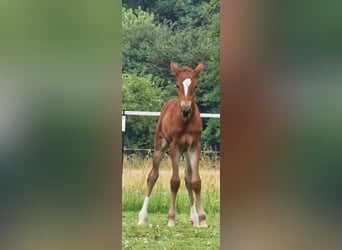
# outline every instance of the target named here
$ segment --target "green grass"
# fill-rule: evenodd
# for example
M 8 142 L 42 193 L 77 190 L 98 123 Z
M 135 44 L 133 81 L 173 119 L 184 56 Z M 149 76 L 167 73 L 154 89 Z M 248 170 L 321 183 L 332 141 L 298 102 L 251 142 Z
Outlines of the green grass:
M 144 226 L 137 226 L 137 222 L 138 214 L 135 212 L 123 212 L 122 217 L 122 249 L 159 249 L 163 250 L 180 249 L 194 249 L 198 250 L 205 249 L 220 249 L 220 224 L 219 213 L 208 215 L 207 221 L 208 225 L 208 228 L 194 228 L 190 222 L 188 213 L 178 213 L 176 216 L 176 226 L 172 228 L 167 227 L 167 214 L 155 213 L 150 213 Z
M 220 184 L 219 165 L 219 161 L 206 158 L 200 161 L 202 185 L 202 201 L 207 217 L 208 228 L 194 228 L 189 219 L 190 209 L 188 196 L 183 179 L 184 175 L 184 166 L 180 165 L 181 185 L 177 196 L 176 207 L 176 226 L 172 228 L 167 227 L 167 215 L 170 203 L 170 194 L 169 181 L 171 174 L 170 160 L 166 158 L 162 163 L 160 169 L 159 178 L 152 192 L 148 209 L 148 217 L 144 226 L 137 226 L 138 214 L 142 206 L 146 189 L 146 178 L 151 166 L 151 159 L 142 159 L 138 157 L 128 159 L 124 159 L 122 198 L 122 243 L 123 249 L 219 249 L 220 235 Z
M 169 209 L 170 201 L 170 191 L 166 192 L 156 187 L 153 191 L 150 200 L 149 206 L 148 208 L 149 212 L 163 213 L 167 213 Z M 139 212 L 143 204 L 145 187 L 144 186 L 140 192 L 128 192 L 126 191 L 122 193 L 122 210 L 125 211 Z M 204 191 L 202 194 L 202 200 L 204 208 L 206 213 L 219 213 L 219 193 L 211 193 Z M 176 213 L 184 212 L 190 210 L 188 194 L 185 190 L 181 192 L 178 192 L 176 200 Z

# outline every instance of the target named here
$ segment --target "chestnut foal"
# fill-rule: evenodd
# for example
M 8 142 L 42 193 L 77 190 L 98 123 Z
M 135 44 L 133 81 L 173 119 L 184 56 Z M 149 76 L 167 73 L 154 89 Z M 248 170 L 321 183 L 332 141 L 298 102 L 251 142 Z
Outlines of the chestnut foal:
M 180 185 L 179 168 L 179 163 L 182 153 L 185 158 L 185 183 L 188 191 L 190 204 L 190 219 L 195 227 L 207 227 L 206 218 L 201 199 L 201 181 L 199 171 L 199 161 L 201 149 L 200 142 L 202 131 L 202 123 L 198 107 L 195 102 L 195 90 L 198 85 L 198 76 L 204 67 L 202 61 L 193 70 L 186 66 L 181 69 L 171 60 L 171 69 L 176 76 L 176 85 L 178 89 L 178 99 L 172 99 L 165 103 L 161 110 L 160 115 L 155 132 L 153 160 L 153 166 L 147 178 L 147 189 L 143 205 L 138 217 L 138 225 L 144 224 L 147 217 L 147 210 L 151 193 L 159 175 L 159 166 L 164 152 L 169 148 L 172 165 L 172 175 L 170 180 L 171 196 L 170 208 L 168 214 L 168 226 L 172 228 L 175 224 L 175 205 L 177 193 Z M 197 203 L 199 211 L 197 215 L 194 199 L 194 193 L 195 193 Z

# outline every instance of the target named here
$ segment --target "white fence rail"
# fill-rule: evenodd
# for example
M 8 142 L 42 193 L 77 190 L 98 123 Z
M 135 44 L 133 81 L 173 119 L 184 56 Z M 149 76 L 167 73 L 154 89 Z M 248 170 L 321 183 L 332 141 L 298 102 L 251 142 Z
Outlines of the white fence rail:
M 122 113 L 122 129 L 123 133 L 125 131 L 126 123 L 126 116 L 130 115 L 137 116 L 160 116 L 160 112 L 139 111 L 133 111 L 123 110 Z M 203 118 L 220 118 L 220 114 L 218 113 L 202 113 L 199 115 Z
M 126 116 L 130 115 L 135 116 L 160 116 L 160 112 L 139 111 L 136 111 L 122 110 L 122 156 L 124 152 L 124 136 L 126 125 Z M 220 114 L 218 113 L 200 113 L 200 116 L 203 118 L 220 118 Z
M 144 116 L 160 116 L 160 112 L 156 112 L 142 111 L 131 111 L 123 110 L 122 113 L 122 115 L 127 115 Z M 220 114 L 206 113 L 201 113 L 200 116 L 204 118 L 220 118 Z

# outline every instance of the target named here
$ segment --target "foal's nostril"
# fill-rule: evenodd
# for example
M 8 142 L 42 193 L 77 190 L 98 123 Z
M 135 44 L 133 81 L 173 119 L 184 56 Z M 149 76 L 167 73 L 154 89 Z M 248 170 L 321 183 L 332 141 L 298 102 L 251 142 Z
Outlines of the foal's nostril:
M 181 112 L 183 117 L 188 117 L 191 112 L 191 105 L 190 107 L 182 106 L 181 108 Z

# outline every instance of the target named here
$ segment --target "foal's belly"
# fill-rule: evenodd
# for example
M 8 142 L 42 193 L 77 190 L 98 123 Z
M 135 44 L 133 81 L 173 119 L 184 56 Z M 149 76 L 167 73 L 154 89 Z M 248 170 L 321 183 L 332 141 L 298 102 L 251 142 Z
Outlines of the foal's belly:
M 199 143 L 199 139 L 196 135 L 196 137 L 189 135 L 184 135 L 175 140 L 176 145 L 175 145 L 179 150 L 181 152 L 186 152 L 193 151 Z

